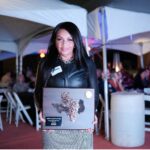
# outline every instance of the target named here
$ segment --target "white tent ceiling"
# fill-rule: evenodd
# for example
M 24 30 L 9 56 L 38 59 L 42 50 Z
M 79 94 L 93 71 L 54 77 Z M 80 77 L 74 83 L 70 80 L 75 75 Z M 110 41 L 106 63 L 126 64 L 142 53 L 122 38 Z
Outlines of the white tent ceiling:
M 105 7 L 105 18 L 106 20 L 105 25 L 107 30 L 106 31 L 106 44 L 107 48 L 112 48 L 112 49 L 125 51 L 138 55 L 145 54 L 150 51 L 150 25 L 149 27 L 150 21 L 150 14 L 148 13 L 135 12 L 131 11 L 118 9 L 114 8 Z M 101 25 L 102 23 L 101 16 L 102 18 L 100 8 L 98 8 L 88 14 L 88 20 L 89 36 L 98 40 L 96 40 L 95 44 L 94 41 L 92 47 L 100 47 L 101 45 L 101 32 L 102 30 Z M 95 27 L 95 28 L 92 27 L 96 26 Z
M 40 53 L 40 50 L 47 50 L 48 46 L 48 43 L 51 36 L 51 34 L 48 34 L 39 38 L 36 38 L 32 39 L 32 40 L 27 46 L 24 51 L 23 55 L 26 56 L 24 55 L 28 55 L 32 53 L 37 53 L 35 54 Z
M 137 34 L 136 34 L 115 40 L 108 42 L 106 46 L 108 47 L 106 48 L 112 49 L 128 52 L 132 53 L 136 55 L 140 56 L 142 55 L 150 52 L 150 30 L 149 32 L 145 32 Z
M 0 49 L 3 50 L 16 53 L 19 48 L 19 43 L 20 45 L 23 41 L 25 43 L 32 39 L 35 35 L 42 31 L 46 29 L 50 29 L 49 27 L 44 25 L 28 21 L 20 19 L 4 16 L 0 16 Z
M 84 9 L 80 7 L 72 5 L 67 4 L 59 0 L 31 0 L 0 0 L 0 50 L 3 50 L 16 53 L 24 50 L 27 44 L 38 34 L 48 31 L 59 23 L 65 21 L 71 21 L 75 23 L 79 28 L 83 36 L 87 37 L 87 23 L 86 19 L 87 15 L 87 11 Z M 34 46 L 33 43 L 32 46 Z

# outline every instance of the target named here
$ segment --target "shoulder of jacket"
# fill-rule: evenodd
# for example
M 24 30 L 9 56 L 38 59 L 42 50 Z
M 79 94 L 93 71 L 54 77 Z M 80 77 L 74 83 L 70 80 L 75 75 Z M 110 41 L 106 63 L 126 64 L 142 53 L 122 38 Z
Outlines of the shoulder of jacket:
M 90 57 L 87 62 L 90 67 L 93 66 L 95 66 L 95 63 L 94 62 Z
M 38 69 L 42 70 L 43 69 L 45 64 L 45 60 L 44 59 L 40 60 L 40 62 L 38 64 Z

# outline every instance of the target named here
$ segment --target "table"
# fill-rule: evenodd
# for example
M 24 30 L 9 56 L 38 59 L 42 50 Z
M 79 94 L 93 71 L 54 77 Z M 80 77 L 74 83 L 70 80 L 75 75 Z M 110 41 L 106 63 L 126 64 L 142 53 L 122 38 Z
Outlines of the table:
M 133 92 L 118 92 L 111 94 L 111 139 L 112 143 L 118 146 L 127 147 L 135 147 L 143 145 L 145 140 L 145 134 L 144 127 L 145 129 L 144 120 L 144 94 L 142 93 L 138 93 L 135 91 L 131 91 Z

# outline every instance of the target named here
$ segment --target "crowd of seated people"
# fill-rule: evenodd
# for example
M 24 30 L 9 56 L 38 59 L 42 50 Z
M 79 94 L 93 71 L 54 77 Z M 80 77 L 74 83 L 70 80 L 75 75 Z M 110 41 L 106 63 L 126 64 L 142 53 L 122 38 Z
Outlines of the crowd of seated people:
M 17 76 L 16 75 L 16 74 L 11 71 L 7 72 L 3 75 L 0 78 L 0 88 L 7 88 L 12 89 L 18 92 L 24 91 L 24 90 L 26 91 L 28 89 L 34 89 L 35 87 L 35 79 L 36 79 L 35 75 L 30 68 L 30 71 L 29 69 L 25 71 L 24 71 Z
M 0 88 L 3 88 L 14 91 L 17 93 L 20 98 L 21 102 L 25 105 L 30 105 L 31 107 L 32 108 L 28 110 L 28 112 L 31 118 L 35 125 L 35 109 L 34 98 L 33 94 L 35 85 L 35 77 L 32 71 L 33 70 L 29 70 L 27 71 L 25 73 L 25 71 L 17 76 L 17 78 L 12 72 L 8 72 L 1 77 L 0 80 Z M 26 121 L 26 118 L 25 119 Z
M 123 91 L 124 91 L 124 87 L 122 83 L 122 76 L 121 72 L 115 72 L 115 70 L 112 70 L 110 74 L 110 78 L 108 80 L 109 91 L 112 93 L 112 92 Z
M 110 107 L 111 94 L 115 92 L 126 91 L 132 91 L 134 90 L 142 92 L 144 91 L 144 88 L 150 88 L 150 66 L 148 69 L 148 67 L 144 69 L 139 69 L 135 75 L 135 76 L 132 75 L 125 70 L 123 68 L 122 70 L 117 72 L 113 69 L 108 68 L 107 72 L 108 90 L 108 95 L 109 105 L 109 109 Z M 104 70 L 97 69 L 98 84 L 99 88 L 99 92 L 102 96 L 104 100 L 104 79 L 106 76 L 103 71 Z
M 9 71 L 10 72 L 6 72 L 0 79 L 0 88 L 8 88 L 12 87 L 15 81 L 15 74 L 13 72 Z
M 17 92 L 17 93 L 24 92 L 28 92 L 29 88 L 29 83 L 25 82 L 25 78 L 23 74 L 19 74 L 16 81 L 13 86 L 13 90 Z
M 34 72 L 29 68 L 27 68 L 25 72 L 26 80 L 27 83 L 28 81 L 30 89 L 34 89 L 35 88 L 35 84 L 36 76 Z
M 146 69 L 139 69 L 135 75 L 135 76 L 132 75 L 126 71 L 122 69 L 123 70 L 116 72 L 113 68 L 112 70 L 108 70 L 109 73 L 107 73 L 108 85 L 108 90 L 110 93 L 115 92 L 121 91 L 138 90 L 142 90 L 142 92 L 144 88 L 150 87 L 150 69 L 148 68 L 144 68 Z M 99 83 L 99 87 L 101 91 L 103 87 L 103 84 L 104 74 L 102 70 L 98 69 L 99 75 L 97 74 Z
M 133 85 L 134 89 L 139 89 L 143 91 L 144 88 L 150 87 L 150 71 L 147 67 L 146 69 L 139 69 L 139 70 L 135 76 L 134 79 L 134 84 Z

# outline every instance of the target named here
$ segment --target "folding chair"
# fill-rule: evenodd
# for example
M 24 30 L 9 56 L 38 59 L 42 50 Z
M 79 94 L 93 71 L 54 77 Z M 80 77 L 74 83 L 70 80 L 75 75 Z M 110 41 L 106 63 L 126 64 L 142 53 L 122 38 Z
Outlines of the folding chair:
M 1 103 L 3 96 L 0 95 L 0 128 L 3 132 L 3 127 L 1 115 Z
M 8 102 L 6 97 L 5 99 L 5 91 L 6 93 L 7 89 L 0 89 L 0 93 L 4 96 L 3 97 L 1 108 L 1 113 L 6 113 L 6 117 L 7 116 L 8 106 Z M 7 117 L 6 118 L 7 120 Z
M 12 118 L 12 114 L 13 110 L 15 114 L 16 113 L 17 105 L 13 97 L 12 96 L 10 91 L 7 91 L 4 93 L 7 99 L 8 105 L 7 104 L 8 109 L 7 107 L 6 119 L 9 123 L 10 124 L 11 124 Z
M 33 125 L 33 121 L 32 121 L 30 116 L 29 115 L 27 111 L 27 109 L 30 109 L 32 107 L 28 106 L 24 106 L 21 101 L 17 93 L 13 91 L 12 93 L 15 99 L 17 104 L 16 117 L 16 126 L 18 126 L 19 121 L 19 117 L 21 113 L 22 112 L 25 116 L 30 124 L 31 125 Z
M 36 106 L 35 105 L 36 117 L 36 129 L 38 132 L 40 128 L 41 128 L 39 116 L 38 111 Z
M 150 88 L 144 88 L 144 99 L 145 103 L 146 101 L 150 103 Z M 145 131 L 150 131 L 150 122 L 147 122 L 145 119 Z M 145 115 L 149 116 L 150 118 L 150 108 L 147 108 L 146 106 L 145 111 Z
M 15 123 L 17 127 L 18 125 L 19 120 L 17 119 L 21 118 L 22 121 L 25 122 L 24 120 L 21 112 L 19 112 L 19 118 L 17 118 L 18 116 L 17 117 L 18 114 L 17 113 L 19 110 L 20 109 L 18 104 L 17 103 L 17 102 L 14 98 L 11 92 L 10 91 L 6 91 L 5 94 L 6 97 L 8 102 L 7 116 L 6 117 L 8 122 L 9 120 L 9 124 L 11 124 L 12 118 L 12 114 L 14 111 L 15 117 Z

